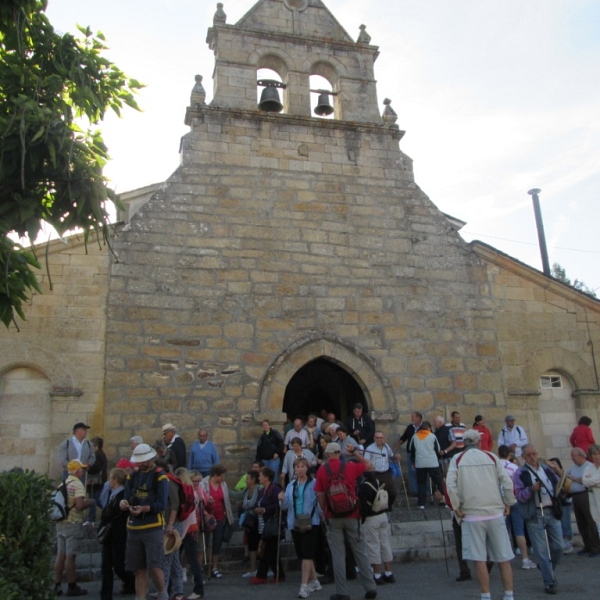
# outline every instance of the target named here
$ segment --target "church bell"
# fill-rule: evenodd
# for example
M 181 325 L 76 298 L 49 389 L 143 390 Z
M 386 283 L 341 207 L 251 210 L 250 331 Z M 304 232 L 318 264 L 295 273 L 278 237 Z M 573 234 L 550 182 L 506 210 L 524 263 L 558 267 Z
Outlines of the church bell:
M 329 98 L 330 93 L 322 91 L 319 95 L 317 105 L 314 110 L 314 113 L 318 116 L 328 116 L 332 114 L 334 110 L 330 103 Z
M 283 105 L 280 100 L 277 88 L 280 87 L 284 88 L 284 85 L 277 81 L 273 80 L 261 80 L 257 82 L 259 86 L 265 86 L 261 94 L 261 98 L 258 104 L 258 110 L 265 112 L 272 112 L 279 113 L 283 109 Z

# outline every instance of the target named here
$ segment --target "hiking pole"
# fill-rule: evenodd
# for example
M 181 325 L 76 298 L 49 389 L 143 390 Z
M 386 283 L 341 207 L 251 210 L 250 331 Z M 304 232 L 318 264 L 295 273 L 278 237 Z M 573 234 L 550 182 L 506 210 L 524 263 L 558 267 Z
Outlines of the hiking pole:
M 553 581 L 555 581 L 554 572 L 554 568 L 552 562 L 552 558 L 550 548 L 549 540 L 547 530 L 547 522 L 544 513 L 543 504 L 541 494 L 541 489 L 538 493 L 539 497 L 539 506 L 542 519 L 542 524 L 544 531 L 546 544 L 546 548 L 548 553 L 548 560 Z
M 410 510 L 410 502 L 408 496 L 405 479 L 404 480 L 403 473 L 402 469 L 399 463 L 400 469 L 400 477 L 402 481 L 407 507 L 408 510 Z
M 442 510 L 441 506 L 441 502 L 442 501 L 438 500 L 438 509 L 442 536 L 444 552 L 445 563 L 447 575 L 448 579 L 450 577 L 449 573 L 449 569 L 447 552 L 445 532 L 443 524 Z
M 280 548 L 281 528 L 282 514 L 281 505 L 280 501 L 278 520 L 277 548 L 276 561 L 277 559 L 276 570 L 276 585 L 279 586 L 279 575 L 280 553 Z

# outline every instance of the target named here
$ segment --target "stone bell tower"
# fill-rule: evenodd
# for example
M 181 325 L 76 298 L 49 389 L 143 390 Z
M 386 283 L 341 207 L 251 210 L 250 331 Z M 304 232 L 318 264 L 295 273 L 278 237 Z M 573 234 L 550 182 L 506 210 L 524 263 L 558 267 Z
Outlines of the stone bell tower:
M 208 427 L 225 463 L 239 471 L 252 457 L 262 417 L 281 423 L 285 417 L 328 409 L 344 419 L 359 400 L 383 428 L 394 429 L 396 419 L 407 420 L 411 410 L 441 410 L 462 403 L 466 384 L 483 404 L 495 402 L 499 379 L 488 376 L 499 368 L 495 359 L 493 322 L 476 316 L 485 308 L 480 291 L 479 262 L 456 233 L 456 222 L 443 215 L 414 183 L 411 160 L 398 148 L 402 136 L 388 98 L 378 107 L 374 65 L 379 52 L 362 25 L 355 42 L 320 0 L 260 0 L 235 24 L 228 24 L 223 5 L 219 3 L 206 39 L 215 56 L 214 97 L 208 101 L 198 74 L 185 119 L 191 130 L 181 140 L 181 166 L 134 216 L 114 244 L 120 261 L 111 266 L 108 312 L 106 400 L 107 444 L 120 444 L 135 433 L 151 440 L 163 423 L 173 422 L 182 436 L 191 441 L 200 425 Z M 257 82 L 261 68 L 277 73 L 281 112 L 259 111 Z M 327 119 L 312 115 L 310 78 L 315 74 L 327 79 L 333 114 Z
M 321 75 L 332 85 L 336 119 L 364 123 L 380 123 L 374 74 L 374 63 L 378 55 L 377 47 L 369 45 L 370 38 L 363 29 L 355 43 L 320 0 L 265 0 L 257 3 L 236 25 L 228 25 L 221 5 L 214 17 L 214 24 L 208 33 L 207 42 L 215 54 L 214 97 L 211 106 L 256 111 L 257 69 L 270 68 L 280 76 L 284 86 L 283 112 L 289 115 L 310 116 L 310 75 Z

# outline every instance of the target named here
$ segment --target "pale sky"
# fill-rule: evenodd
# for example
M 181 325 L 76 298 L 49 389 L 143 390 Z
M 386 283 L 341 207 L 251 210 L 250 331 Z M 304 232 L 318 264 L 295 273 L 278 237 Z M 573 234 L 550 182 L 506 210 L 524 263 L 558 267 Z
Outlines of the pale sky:
M 324 0 L 326 5 L 354 40 L 362 23 L 381 52 L 375 65 L 379 102 L 388 97 L 398 115 L 398 126 L 407 132 L 399 147 L 413 159 L 416 182 L 441 210 L 467 222 L 461 233 L 466 240 L 478 239 L 540 270 L 541 263 L 531 199 L 526 190 L 539 187 L 550 262 L 560 262 L 572 279 L 578 278 L 600 293 L 598 228 L 600 219 L 600 0 Z M 104 32 L 111 50 L 106 55 L 129 75 L 148 85 L 137 98 L 143 113 L 125 110 L 121 119 L 110 116 L 101 127 L 112 158 L 105 171 L 119 193 L 165 180 L 178 167 L 179 138 L 189 130 L 183 123 L 195 74 L 203 74 L 208 103 L 212 98 L 213 56 L 205 41 L 217 4 L 204 0 L 49 0 L 48 16 L 57 30 L 74 32 L 76 23 Z M 253 5 L 255 0 L 223 0 L 228 24 L 235 24 Z

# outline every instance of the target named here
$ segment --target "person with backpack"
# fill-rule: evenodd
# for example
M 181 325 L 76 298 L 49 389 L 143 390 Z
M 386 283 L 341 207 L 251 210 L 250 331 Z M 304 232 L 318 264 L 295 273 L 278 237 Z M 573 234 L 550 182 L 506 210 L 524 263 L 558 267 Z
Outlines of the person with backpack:
M 490 600 L 490 581 L 487 560 L 498 563 L 504 590 L 503 600 L 513 600 L 513 575 L 510 561 L 514 558 L 511 544 L 505 523 L 505 519 L 515 501 L 513 490 L 513 482 L 497 456 L 480 448 L 481 440 L 481 433 L 470 428 L 464 435 L 465 450 L 454 456 L 450 464 L 446 480 L 447 491 L 451 507 L 458 519 L 462 521 L 461 525 L 463 560 L 474 560 L 481 593 L 481 600 Z
M 391 508 L 385 481 L 378 472 L 365 471 L 358 489 L 361 519 L 364 526 L 365 539 L 371 564 L 373 568 L 376 586 L 386 583 L 395 583 L 395 578 L 392 571 L 392 565 L 393 557 L 390 538 L 391 534 L 388 513 Z M 374 438 L 377 442 L 377 432 Z
M 437 438 L 431 431 L 431 424 L 427 421 L 423 421 L 420 428 L 411 439 L 407 449 L 410 453 L 411 463 L 416 470 L 418 486 L 418 496 L 417 503 L 419 509 L 424 510 L 427 493 L 427 476 L 430 476 L 434 488 L 436 497 L 441 500 L 443 496 L 443 481 L 442 472 L 438 458 L 440 451 L 440 446 Z
M 397 494 L 392 467 L 393 463 L 400 460 L 400 454 L 394 455 L 391 448 L 385 441 L 385 437 L 383 431 L 377 430 L 374 436 L 374 443 L 370 445 L 365 449 L 364 456 L 373 464 L 378 480 L 384 484 L 389 498 L 389 509 L 393 506 Z
M 87 468 L 95 463 L 96 457 L 92 443 L 87 438 L 88 431 L 91 427 L 82 422 L 79 422 L 74 425 L 71 437 L 64 440 L 59 446 L 57 453 L 58 462 L 63 470 L 63 480 L 68 476 L 67 465 L 71 460 L 78 460 L 87 467 L 81 473 L 82 481 L 87 472 Z
M 168 600 L 162 567 L 164 554 L 164 512 L 167 507 L 169 488 L 168 480 L 164 469 L 155 465 L 153 461 L 157 453 L 148 444 L 139 444 L 133 451 L 130 461 L 139 468 L 130 473 L 126 481 L 124 496 L 119 505 L 121 510 L 129 512 L 127 527 L 128 533 L 126 552 L 126 569 L 135 573 L 136 599 L 146 598 L 148 590 L 148 570 L 157 588 L 157 600 Z
M 85 488 L 81 480 L 88 465 L 82 463 L 79 459 L 69 461 L 66 465 L 68 476 L 61 485 L 66 493 L 66 517 L 56 523 L 57 551 L 55 566 L 55 589 L 56 595 L 62 595 L 62 578 L 63 570 L 66 570 L 68 588 L 65 595 L 69 597 L 87 595 L 87 590 L 78 586 L 76 582 L 76 556 L 82 549 L 83 530 L 82 526 L 83 522 L 84 510 L 96 503 L 93 499 L 86 499 L 86 493 Z
M 346 448 L 359 462 L 349 460 L 342 463 L 340 459 L 341 449 L 339 444 L 332 442 L 325 449 L 326 463 L 318 470 L 315 490 L 327 523 L 327 538 L 332 556 L 336 592 L 329 600 L 350 600 L 346 576 L 345 560 L 346 554 L 344 539 L 346 539 L 351 549 L 358 567 L 358 579 L 365 591 L 365 599 L 370 600 L 377 596 L 376 585 L 364 542 L 361 538 L 359 518 L 360 517 L 356 486 L 357 479 L 367 470 L 372 471 L 374 466 L 352 447 Z
M 500 432 L 498 438 L 498 446 L 507 445 L 514 454 L 516 462 L 521 466 L 525 463 L 522 457 L 522 449 L 529 443 L 527 434 L 522 427 L 515 425 L 515 416 L 508 414 L 505 418 L 505 425 Z

